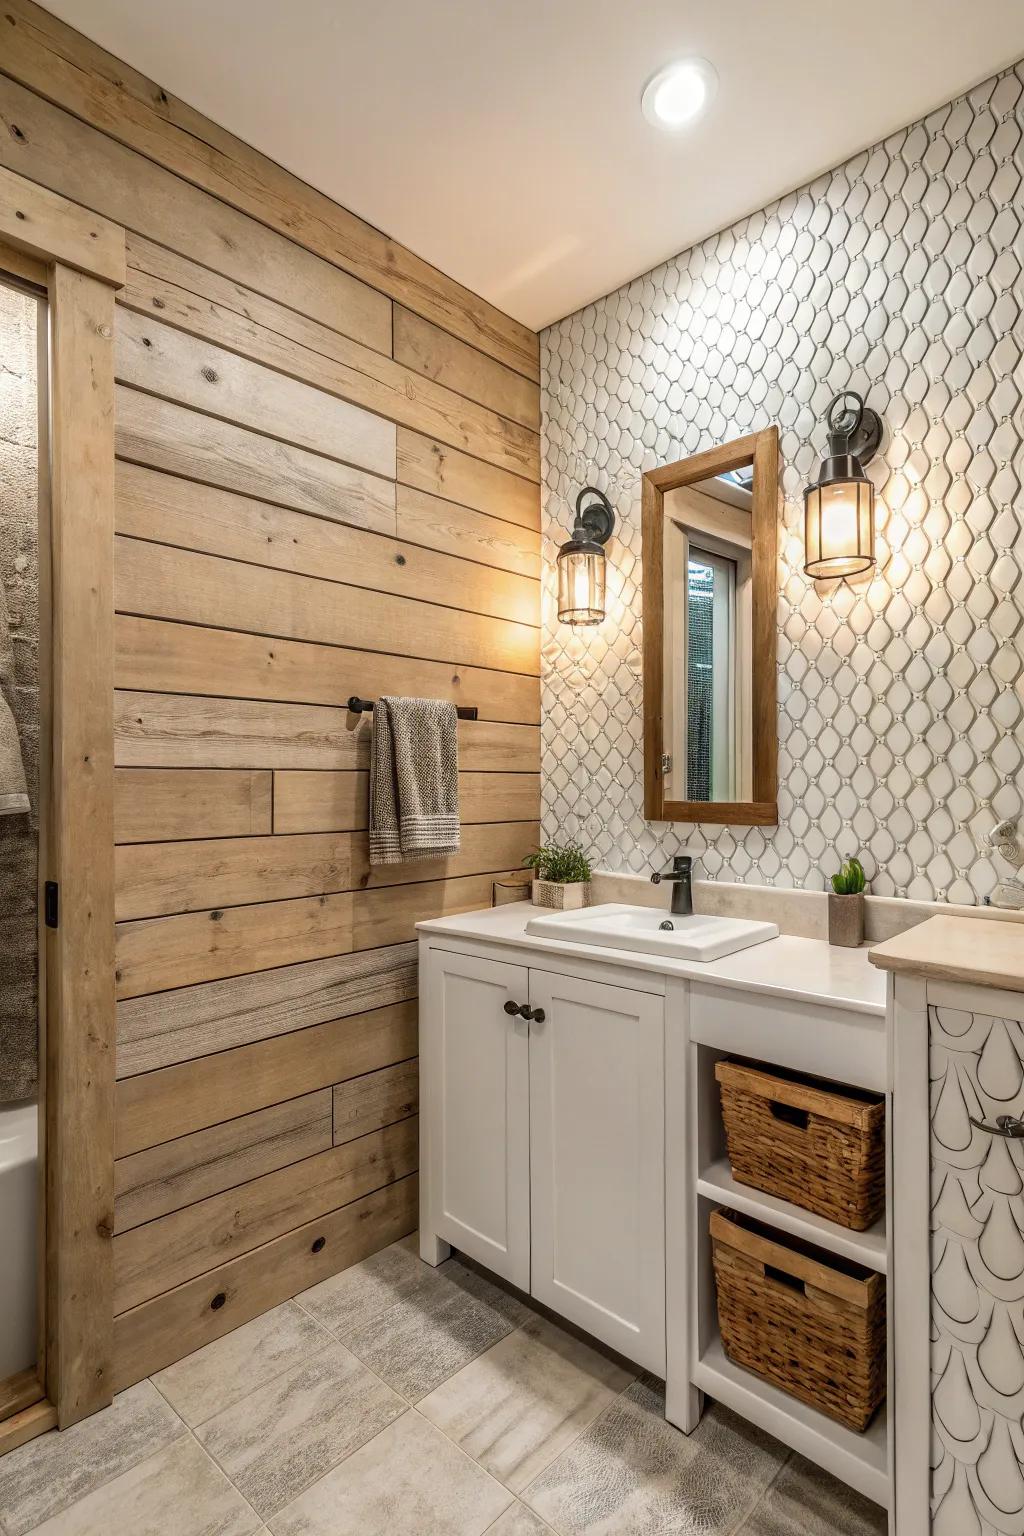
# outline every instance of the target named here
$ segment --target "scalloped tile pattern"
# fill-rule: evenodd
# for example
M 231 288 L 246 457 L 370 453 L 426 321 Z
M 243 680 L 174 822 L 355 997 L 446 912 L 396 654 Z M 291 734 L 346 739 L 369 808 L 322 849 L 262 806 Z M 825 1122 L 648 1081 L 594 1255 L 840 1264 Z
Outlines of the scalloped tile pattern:
M 581 837 L 604 869 L 643 872 L 684 848 L 699 854 L 705 877 L 819 889 L 843 857 L 862 849 L 875 894 L 976 903 L 1008 872 L 983 842 L 996 823 L 1024 808 L 1024 620 L 1021 485 L 1024 474 L 1024 244 L 1024 66 L 1018 65 L 812 183 L 548 329 L 542 337 L 546 554 L 542 758 L 545 833 Z M 784 510 L 779 534 L 778 623 L 779 826 L 774 830 L 647 824 L 643 816 L 639 473 L 773 423 L 780 425 Z M 859 389 L 885 419 L 884 448 L 868 470 L 879 492 L 878 574 L 861 585 L 815 585 L 803 576 L 802 493 L 824 447 L 819 417 L 835 391 Z M 620 517 L 609 551 L 609 615 L 597 629 L 575 632 L 556 623 L 553 556 L 570 523 L 572 498 L 588 482 L 607 489 Z
M 1024 1527 L 1024 1239 L 1021 1229 L 1024 1182 L 1024 1144 L 987 1135 L 972 1125 L 970 1116 L 992 1122 L 998 1114 L 1024 1115 L 1024 1025 L 1014 1020 L 934 1006 L 929 1009 L 932 1142 L 932 1350 L 933 1416 L 932 1530 L 935 1536 L 1018 1536 Z

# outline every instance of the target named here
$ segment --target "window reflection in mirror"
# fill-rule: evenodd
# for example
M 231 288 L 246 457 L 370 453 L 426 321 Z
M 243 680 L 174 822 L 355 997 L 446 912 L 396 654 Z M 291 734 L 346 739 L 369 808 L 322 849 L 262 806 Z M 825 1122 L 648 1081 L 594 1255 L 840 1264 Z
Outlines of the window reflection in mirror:
M 777 825 L 776 619 L 779 498 L 778 431 L 773 426 L 645 472 L 642 479 L 644 660 L 644 804 L 647 820 L 744 825 Z
M 665 493 L 664 562 L 666 595 L 665 656 L 665 791 L 669 799 L 696 802 L 748 801 L 752 798 L 751 771 L 751 468 L 743 468 Z

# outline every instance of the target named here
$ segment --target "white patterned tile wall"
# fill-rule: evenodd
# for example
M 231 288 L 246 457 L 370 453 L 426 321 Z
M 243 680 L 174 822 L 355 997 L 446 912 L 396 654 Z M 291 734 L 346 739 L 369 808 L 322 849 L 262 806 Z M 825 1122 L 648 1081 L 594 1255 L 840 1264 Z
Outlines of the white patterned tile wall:
M 1024 496 L 1024 66 L 1016 67 L 818 180 L 548 329 L 542 337 L 546 549 L 542 759 L 545 833 L 581 836 L 605 869 L 641 872 L 683 848 L 699 853 L 704 877 L 820 889 L 842 857 L 862 849 L 876 894 L 975 903 L 1009 871 L 984 843 L 994 824 L 1024 808 Z M 780 424 L 784 509 L 779 541 L 779 825 L 775 830 L 651 824 L 643 816 L 639 473 L 774 422 Z M 802 491 L 825 445 L 818 418 L 834 392 L 858 388 L 884 418 L 886 439 L 869 472 L 879 492 L 879 571 L 862 584 L 815 585 L 802 575 Z M 553 556 L 567 532 L 576 491 L 591 482 L 609 491 L 620 518 L 609 552 L 609 615 L 597 629 L 573 632 L 555 621 Z

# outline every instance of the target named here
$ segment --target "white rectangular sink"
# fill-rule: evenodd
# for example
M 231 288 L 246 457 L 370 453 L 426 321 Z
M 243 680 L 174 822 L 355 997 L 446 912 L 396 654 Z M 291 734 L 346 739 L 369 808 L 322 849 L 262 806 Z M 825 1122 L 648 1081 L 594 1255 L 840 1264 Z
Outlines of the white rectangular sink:
M 706 915 L 677 916 L 663 910 L 620 904 L 602 904 L 594 907 L 533 917 L 527 921 L 526 933 L 538 937 L 700 962 L 709 962 L 779 936 L 779 929 L 775 923 Z

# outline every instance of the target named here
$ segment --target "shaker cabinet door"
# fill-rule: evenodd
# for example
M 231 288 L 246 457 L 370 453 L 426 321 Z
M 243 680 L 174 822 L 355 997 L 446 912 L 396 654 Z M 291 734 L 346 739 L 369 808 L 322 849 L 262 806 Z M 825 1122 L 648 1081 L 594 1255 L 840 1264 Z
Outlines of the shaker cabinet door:
M 664 1003 L 663 998 L 531 969 L 529 1004 L 545 1018 L 531 1022 L 530 1056 L 532 1230 L 531 1291 L 536 1298 L 631 1359 L 662 1376 L 665 1370 L 664 1163 Z
M 529 1289 L 530 1262 L 529 1113 L 529 1024 L 524 1018 L 506 1013 L 506 1003 L 528 1004 L 528 970 L 524 967 L 431 949 L 421 980 L 421 1084 L 425 1194 L 424 1227 L 525 1291 Z

